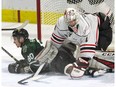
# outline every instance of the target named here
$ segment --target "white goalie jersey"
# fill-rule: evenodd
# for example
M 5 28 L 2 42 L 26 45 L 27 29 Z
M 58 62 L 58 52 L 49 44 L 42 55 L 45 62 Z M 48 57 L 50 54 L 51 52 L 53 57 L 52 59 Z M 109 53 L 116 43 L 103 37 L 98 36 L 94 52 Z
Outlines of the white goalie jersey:
M 79 46 L 80 46 L 80 57 L 88 57 L 92 58 L 94 56 L 95 52 L 95 48 L 97 44 L 95 43 L 97 43 L 99 34 L 98 27 L 99 20 L 98 17 L 91 14 L 82 14 L 84 15 L 79 15 L 79 20 L 75 26 L 73 27 L 68 26 L 68 23 L 65 21 L 64 16 L 60 17 L 56 25 L 55 26 L 54 31 L 52 35 L 51 39 L 54 45 L 58 48 L 62 45 L 64 40 L 67 39 L 73 43 Z

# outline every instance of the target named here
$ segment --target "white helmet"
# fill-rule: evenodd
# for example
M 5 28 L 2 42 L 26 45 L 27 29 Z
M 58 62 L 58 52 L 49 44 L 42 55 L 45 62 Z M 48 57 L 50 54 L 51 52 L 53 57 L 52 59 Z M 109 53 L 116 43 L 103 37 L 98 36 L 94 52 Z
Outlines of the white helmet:
M 66 22 L 69 22 L 74 20 L 78 21 L 78 19 L 76 9 L 72 8 L 67 8 L 64 13 L 64 18 Z

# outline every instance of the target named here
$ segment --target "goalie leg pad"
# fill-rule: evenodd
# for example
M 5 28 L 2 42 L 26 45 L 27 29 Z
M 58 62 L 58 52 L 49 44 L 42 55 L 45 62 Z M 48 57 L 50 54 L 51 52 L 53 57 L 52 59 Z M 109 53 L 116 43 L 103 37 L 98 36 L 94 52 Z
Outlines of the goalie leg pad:
M 51 64 L 51 69 L 54 73 L 54 71 L 57 72 L 65 74 L 64 73 L 64 69 L 66 65 L 72 63 L 76 61 L 76 60 L 72 53 L 69 49 L 66 48 L 61 46 L 58 50 L 58 53 L 55 58 L 51 63 L 50 66 Z
M 47 60 L 48 60 L 47 63 L 51 63 L 57 54 L 58 53 L 58 49 L 54 46 L 52 45 L 51 41 L 47 41 L 46 44 L 45 48 L 41 51 L 43 52 L 41 52 L 37 55 L 36 60 L 37 60 L 41 63 L 40 64 L 46 61 Z
M 108 52 L 96 51 L 95 57 L 89 61 L 90 65 L 89 67 L 91 67 L 97 69 L 113 69 L 114 67 L 114 54 L 115 56 L 114 52 Z

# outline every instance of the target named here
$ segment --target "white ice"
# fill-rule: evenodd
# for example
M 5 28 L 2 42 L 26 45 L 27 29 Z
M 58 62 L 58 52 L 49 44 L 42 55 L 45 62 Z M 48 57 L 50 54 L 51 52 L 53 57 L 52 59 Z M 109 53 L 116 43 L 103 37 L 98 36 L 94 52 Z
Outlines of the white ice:
M 1 86 L 4 87 L 113 87 L 115 86 L 114 73 L 107 73 L 104 75 L 99 77 L 93 78 L 94 77 L 85 76 L 81 78 L 77 79 L 72 79 L 64 75 L 62 75 L 58 73 L 49 73 L 45 75 L 39 75 L 43 77 L 37 81 L 29 81 L 29 83 L 25 85 L 21 85 L 17 83 L 20 80 L 31 75 L 32 74 L 13 74 L 9 73 L 7 68 L 8 66 L 8 64 L 15 62 L 12 58 L 3 51 L 1 50 L 1 82 Z M 23 58 L 20 51 L 21 49 L 16 47 L 11 37 L 12 31 L 1 31 L 1 45 L 15 57 L 19 60 Z M 51 34 L 54 26 L 44 25 L 42 25 L 42 41 L 44 46 L 46 41 L 46 40 L 50 39 Z M 32 38 L 37 38 L 37 25 L 35 24 L 29 24 L 24 28 L 27 29 L 30 35 L 29 37 Z M 19 23 L 2 23 L 2 28 L 16 27 L 20 25 Z

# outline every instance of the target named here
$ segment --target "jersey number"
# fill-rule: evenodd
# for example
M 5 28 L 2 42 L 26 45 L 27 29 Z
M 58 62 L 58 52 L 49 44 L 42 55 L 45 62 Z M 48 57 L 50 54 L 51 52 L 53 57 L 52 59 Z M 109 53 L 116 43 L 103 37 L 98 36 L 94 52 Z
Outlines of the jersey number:
M 30 63 L 33 59 L 34 61 L 34 57 L 33 53 L 30 53 L 28 56 L 28 60 Z

